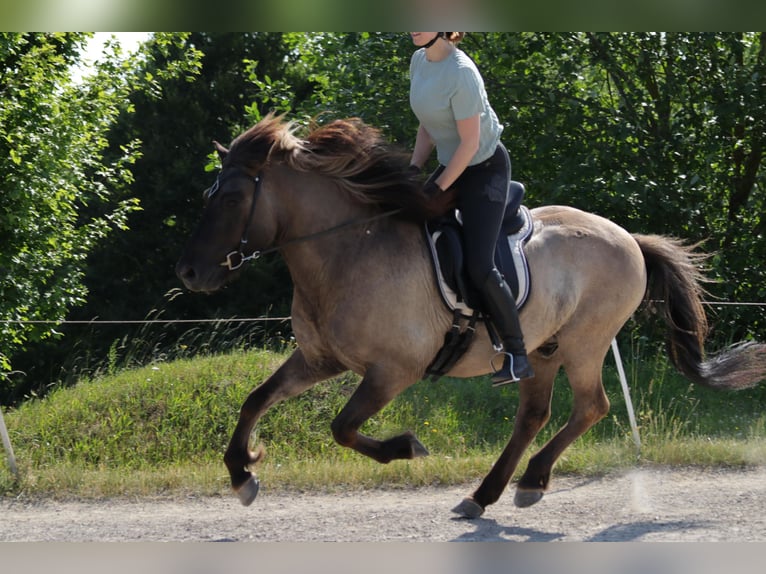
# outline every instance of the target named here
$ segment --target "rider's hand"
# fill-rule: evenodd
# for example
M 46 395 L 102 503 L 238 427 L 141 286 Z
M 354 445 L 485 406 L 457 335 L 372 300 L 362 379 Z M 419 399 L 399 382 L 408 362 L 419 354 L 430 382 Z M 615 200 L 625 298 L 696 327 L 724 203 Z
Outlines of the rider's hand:
M 423 193 L 429 198 L 434 198 L 439 196 L 444 191 L 435 181 L 431 180 L 426 183 L 423 188 Z

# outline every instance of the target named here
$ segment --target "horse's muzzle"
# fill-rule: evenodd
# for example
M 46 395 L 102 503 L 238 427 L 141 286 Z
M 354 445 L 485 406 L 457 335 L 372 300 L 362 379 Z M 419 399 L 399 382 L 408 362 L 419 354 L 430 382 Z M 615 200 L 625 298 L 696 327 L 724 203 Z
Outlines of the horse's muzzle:
M 222 287 L 225 282 L 225 277 L 217 269 L 213 272 L 209 273 L 201 273 L 199 269 L 192 264 L 179 261 L 175 269 L 176 274 L 188 290 L 195 292 L 201 292 L 210 293 L 216 291 Z

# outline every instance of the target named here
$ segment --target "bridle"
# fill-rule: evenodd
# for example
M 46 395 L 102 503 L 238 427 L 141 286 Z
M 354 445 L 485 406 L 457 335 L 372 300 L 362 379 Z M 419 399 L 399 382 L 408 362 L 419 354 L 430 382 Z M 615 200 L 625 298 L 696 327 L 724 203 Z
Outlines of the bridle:
M 250 209 L 241 238 L 239 244 L 239 248 L 232 251 L 227 254 L 225 260 L 218 265 L 227 267 L 230 272 L 238 269 L 243 266 L 246 262 L 257 259 L 264 253 L 255 249 L 250 255 L 244 255 L 244 249 L 248 242 L 248 236 L 254 214 L 258 196 L 259 196 L 262 184 L 262 178 L 261 174 L 256 174 L 252 179 L 254 186 Z M 219 177 L 206 195 L 209 200 L 217 191 L 219 187 Z
M 242 267 L 245 263 L 258 259 L 264 255 L 275 252 L 289 245 L 307 241 L 337 232 L 345 228 L 368 223 L 394 215 L 402 211 L 402 207 L 387 211 L 369 217 L 353 219 L 324 230 L 288 240 L 279 244 L 263 250 L 256 250 L 245 256 L 244 249 L 248 242 L 248 236 L 255 210 L 256 203 L 262 187 L 263 177 L 260 173 L 252 177 L 248 175 L 248 179 L 252 179 L 254 186 L 253 194 L 249 213 L 238 248 L 228 253 L 225 258 L 219 265 L 226 268 L 230 271 L 234 271 Z M 219 176 L 214 184 L 204 195 L 209 199 L 219 190 Z

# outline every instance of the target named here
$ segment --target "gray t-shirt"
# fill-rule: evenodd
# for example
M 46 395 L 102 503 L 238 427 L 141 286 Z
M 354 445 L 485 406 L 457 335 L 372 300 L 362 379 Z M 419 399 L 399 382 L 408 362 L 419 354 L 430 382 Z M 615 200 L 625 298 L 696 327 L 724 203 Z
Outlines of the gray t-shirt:
M 474 62 L 461 49 L 456 49 L 444 60 L 433 62 L 427 60 L 425 50 L 421 48 L 413 53 L 410 64 L 410 106 L 421 124 L 428 132 L 436 145 L 438 162 L 446 166 L 454 154 L 460 142 L 456 121 L 480 114 L 480 141 L 479 148 L 469 165 L 475 165 L 489 159 L 494 153 L 503 128 L 489 103 L 483 80 Z

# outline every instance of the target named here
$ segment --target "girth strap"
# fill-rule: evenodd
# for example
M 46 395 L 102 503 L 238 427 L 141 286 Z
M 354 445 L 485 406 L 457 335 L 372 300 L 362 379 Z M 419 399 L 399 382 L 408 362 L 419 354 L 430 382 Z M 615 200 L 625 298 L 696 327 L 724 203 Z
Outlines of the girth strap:
M 429 377 L 432 381 L 436 381 L 452 369 L 457 362 L 467 350 L 473 341 L 477 319 L 477 313 L 467 318 L 468 324 L 463 328 L 460 323 L 466 317 L 458 310 L 453 311 L 453 323 L 451 328 L 445 336 L 445 341 L 443 345 L 432 362 L 426 370 L 425 375 Z

